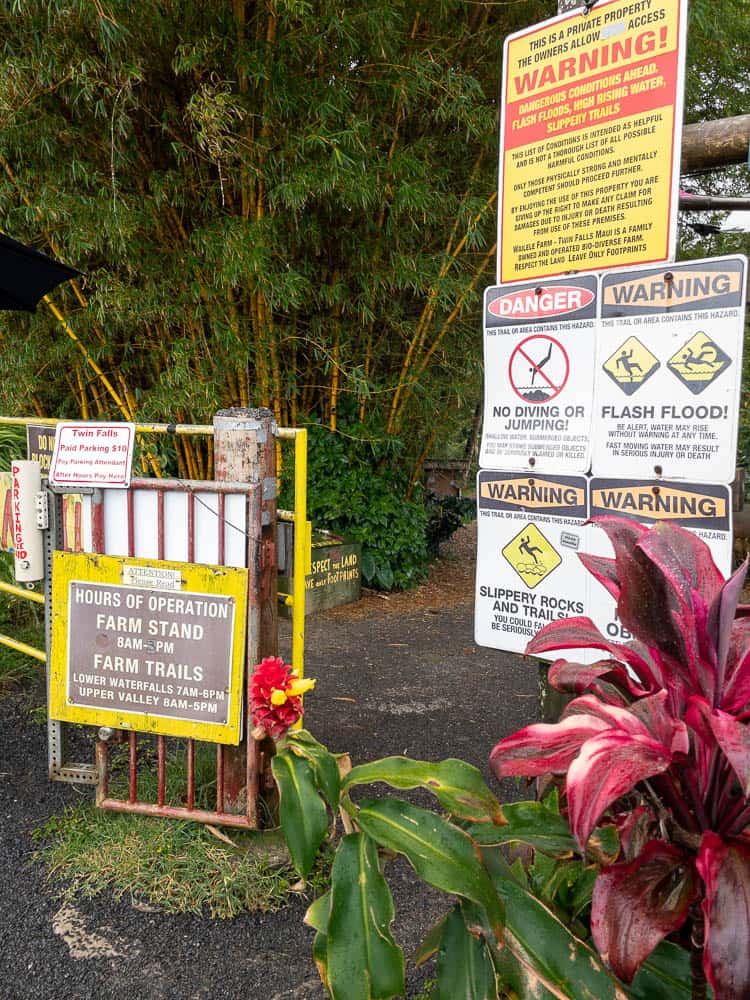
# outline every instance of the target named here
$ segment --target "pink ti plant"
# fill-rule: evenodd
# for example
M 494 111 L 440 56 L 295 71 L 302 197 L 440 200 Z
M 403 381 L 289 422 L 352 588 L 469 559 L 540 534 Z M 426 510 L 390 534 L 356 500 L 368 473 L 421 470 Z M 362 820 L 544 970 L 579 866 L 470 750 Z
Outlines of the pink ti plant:
M 593 940 L 603 958 L 623 981 L 630 982 L 644 958 L 670 933 L 691 945 L 694 996 L 704 995 L 706 976 L 719 1000 L 750 998 L 750 624 L 749 609 L 739 605 L 748 560 L 726 581 L 719 572 L 705 543 L 687 530 L 665 523 L 648 529 L 631 520 L 604 516 L 595 521 L 609 536 L 615 559 L 581 554 L 585 566 L 617 601 L 618 618 L 634 638 L 628 643 L 611 643 L 586 616 L 548 623 L 527 645 L 530 655 L 571 648 L 601 649 L 605 657 L 590 666 L 558 659 L 548 668 L 551 686 L 575 694 L 558 723 L 531 725 L 497 743 L 489 759 L 496 776 L 565 775 L 565 806 L 572 831 L 583 854 L 595 824 L 609 820 L 618 827 L 622 852 L 617 862 L 601 869 L 594 889 L 591 924 Z

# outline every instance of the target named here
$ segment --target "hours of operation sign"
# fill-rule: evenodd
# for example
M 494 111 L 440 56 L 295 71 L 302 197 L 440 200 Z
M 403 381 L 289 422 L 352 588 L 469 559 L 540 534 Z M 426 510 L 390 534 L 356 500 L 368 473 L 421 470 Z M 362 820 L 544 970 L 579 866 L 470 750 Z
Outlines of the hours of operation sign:
M 167 571 L 184 585 L 179 590 L 121 584 L 121 580 L 138 578 L 132 571 L 134 562 L 110 557 L 56 553 L 53 571 L 53 620 L 51 716 L 56 719 L 238 743 L 246 608 L 246 571 L 227 568 L 158 563 L 150 567 L 152 580 Z

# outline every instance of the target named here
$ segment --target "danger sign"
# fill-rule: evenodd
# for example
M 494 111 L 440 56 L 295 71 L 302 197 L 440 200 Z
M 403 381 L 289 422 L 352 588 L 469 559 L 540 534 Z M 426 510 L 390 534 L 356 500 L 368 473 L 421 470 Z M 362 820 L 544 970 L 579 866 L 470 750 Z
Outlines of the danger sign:
M 538 472 L 585 472 L 589 465 L 593 386 L 591 363 L 594 347 L 598 284 L 594 275 L 510 287 L 500 286 L 485 290 L 485 404 L 480 466 L 504 469 L 531 469 Z

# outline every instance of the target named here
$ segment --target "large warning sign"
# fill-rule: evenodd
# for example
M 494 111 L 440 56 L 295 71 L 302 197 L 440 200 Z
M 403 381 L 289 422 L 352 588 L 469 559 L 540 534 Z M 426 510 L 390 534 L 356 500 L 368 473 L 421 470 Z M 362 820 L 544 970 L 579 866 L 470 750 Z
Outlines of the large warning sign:
M 527 469 L 540 472 L 584 473 L 589 467 L 593 390 L 592 358 L 594 349 L 598 283 L 595 276 L 582 276 L 521 285 L 492 287 L 486 290 L 484 333 L 485 389 L 483 433 L 479 465 L 499 469 Z
M 582 545 L 587 506 L 586 479 L 582 477 L 516 474 L 484 470 L 477 477 L 478 540 L 475 603 L 475 639 L 479 645 L 521 653 L 541 626 L 550 621 L 584 613 L 587 575 L 576 555 Z
M 709 547 L 717 567 L 727 577 L 731 572 L 732 558 L 731 489 L 728 485 L 667 481 L 592 478 L 589 483 L 590 516 L 611 515 L 629 518 L 647 526 L 666 521 L 676 523 L 698 535 Z M 586 612 L 605 635 L 614 641 L 627 641 L 633 637 L 618 619 L 615 601 L 604 588 L 592 578 Z M 604 532 L 593 524 L 588 526 L 585 541 L 586 551 L 597 555 L 614 556 L 610 544 Z
M 592 468 L 594 475 L 679 478 L 703 482 L 731 481 L 734 477 L 741 375 L 746 277 L 746 258 L 737 256 L 603 274 L 594 387 L 594 419 L 597 432 L 593 437 Z
M 509 282 L 550 275 L 673 259 L 675 250 L 687 0 L 604 0 L 586 14 L 582 7 L 507 37 L 504 48 L 500 148 L 500 194 L 498 216 L 498 282 Z

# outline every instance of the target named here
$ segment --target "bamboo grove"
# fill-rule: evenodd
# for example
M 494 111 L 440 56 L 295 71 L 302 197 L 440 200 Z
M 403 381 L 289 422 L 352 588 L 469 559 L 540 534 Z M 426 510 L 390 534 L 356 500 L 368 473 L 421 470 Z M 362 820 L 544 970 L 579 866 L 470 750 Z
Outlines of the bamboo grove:
M 319 424 L 346 437 L 399 442 L 398 459 L 415 482 L 425 455 L 448 454 L 471 428 L 481 392 L 480 292 L 494 280 L 498 92 L 504 35 L 555 13 L 554 3 L 526 0 L 498 3 L 451 0 L 381 0 L 377 3 L 294 0 L 132 3 L 128 0 L 5 0 L 0 6 L 0 229 L 81 269 L 87 276 L 55 293 L 32 318 L 6 313 L 0 321 L 0 409 L 7 413 L 205 423 L 218 408 L 269 405 L 283 425 Z M 691 107 L 731 101 L 736 48 L 712 42 L 717 26 L 736 21 L 735 43 L 747 53 L 747 20 L 733 4 L 694 0 Z M 185 443 L 178 454 L 180 475 L 210 474 L 210 456 Z
M 532 4 L 395 3 L 222 2 L 217 4 L 82 2 L 4 3 L 0 101 L 0 228 L 80 267 L 87 278 L 54 295 L 29 322 L 9 313 L 1 323 L 3 410 L 114 419 L 206 421 L 217 408 L 233 405 L 269 405 L 284 426 L 319 422 L 336 432 L 407 439 L 405 455 L 412 464 L 470 422 L 481 386 L 477 309 L 483 285 L 493 280 L 497 94 L 502 37 L 532 18 Z M 191 447 L 181 455 L 185 473 L 201 474 L 204 457 Z

